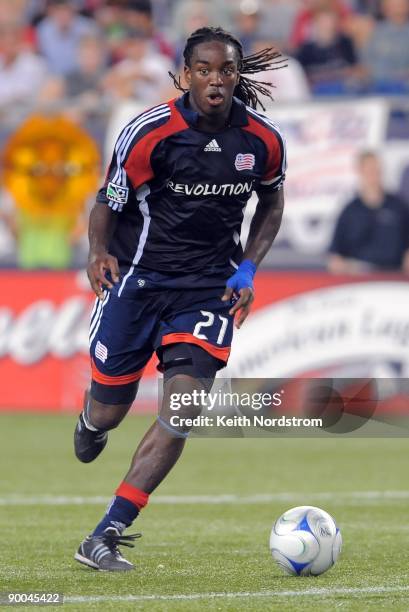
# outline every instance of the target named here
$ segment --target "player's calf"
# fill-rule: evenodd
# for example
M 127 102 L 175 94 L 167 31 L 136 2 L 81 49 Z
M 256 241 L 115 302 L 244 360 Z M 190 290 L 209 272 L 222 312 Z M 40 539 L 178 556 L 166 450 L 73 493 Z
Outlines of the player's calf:
M 76 456 L 82 463 L 88 463 L 92 461 L 100 454 L 107 444 L 108 436 L 108 430 L 112 429 L 118 426 L 130 408 L 131 403 L 123 405 L 105 405 L 92 399 L 88 390 L 84 397 L 84 406 L 83 411 L 80 415 L 74 433 L 74 447 Z

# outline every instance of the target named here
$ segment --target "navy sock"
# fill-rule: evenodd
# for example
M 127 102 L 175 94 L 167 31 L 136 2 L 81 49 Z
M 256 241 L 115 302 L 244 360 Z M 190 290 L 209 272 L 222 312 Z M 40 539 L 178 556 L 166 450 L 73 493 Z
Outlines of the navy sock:
M 109 527 L 114 527 L 121 533 L 127 527 L 129 527 L 139 514 L 139 508 L 134 504 L 125 498 L 120 496 L 115 496 L 112 501 L 104 517 L 97 526 L 92 534 L 94 536 L 102 535 L 105 530 Z

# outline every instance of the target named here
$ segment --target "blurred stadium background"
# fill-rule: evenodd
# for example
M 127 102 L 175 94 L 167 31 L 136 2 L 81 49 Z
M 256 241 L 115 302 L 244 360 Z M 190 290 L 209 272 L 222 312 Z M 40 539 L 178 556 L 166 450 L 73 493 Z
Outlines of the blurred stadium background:
M 129 558 L 138 562 L 138 572 L 130 576 L 96 576 L 71 560 L 79 542 L 96 521 L 129 460 L 130 452 L 154 415 L 129 417 L 126 425 L 110 435 L 109 448 L 95 465 L 79 465 L 70 447 L 74 423 L 89 376 L 87 342 L 89 313 L 94 300 L 85 274 L 87 217 L 118 131 L 135 113 L 176 95 L 167 70 L 182 71 L 181 54 L 186 36 L 201 25 L 222 25 L 241 37 L 247 53 L 272 43 L 289 59 L 287 68 L 269 74 L 275 85 L 273 104 L 266 99 L 266 114 L 280 125 L 288 141 L 287 203 L 283 224 L 275 244 L 257 276 L 254 311 L 236 336 L 228 372 L 234 377 L 265 378 L 297 376 L 357 377 L 382 379 L 388 410 L 408 413 L 409 343 L 409 283 L 403 270 L 366 269 L 364 273 L 338 276 L 327 271 L 327 254 L 337 215 L 356 189 L 356 156 L 363 150 L 375 150 L 381 157 L 386 189 L 409 201 L 409 0 L 12 0 L 0 0 L 0 398 L 1 468 L 0 520 L 4 552 L 0 560 L 0 590 L 64 590 L 72 609 L 171 610 L 327 610 L 346 605 L 349 610 L 407 609 L 408 582 L 403 547 L 407 533 L 408 465 L 407 439 L 245 439 L 195 439 L 136 525 L 146 536 Z M 338 519 L 345 541 L 345 553 L 335 568 L 314 584 L 281 576 L 269 557 L 267 542 L 272 522 L 288 507 L 304 504 L 321 505 Z M 146 371 L 134 412 L 153 412 L 157 405 L 157 376 L 154 359 Z M 246 210 L 245 237 L 254 203 Z
M 235 376 L 264 377 L 301 375 L 358 376 L 404 379 L 409 373 L 409 286 L 402 270 L 367 270 L 365 275 L 337 276 L 327 272 L 327 252 L 338 214 L 356 188 L 355 157 L 366 148 L 380 153 L 386 189 L 409 201 L 409 0 L 79 0 L 0 0 L 0 141 L 1 163 L 0 204 L 0 372 L 2 383 L 0 409 L 77 410 L 88 379 L 87 326 L 92 297 L 85 276 L 87 216 L 119 130 L 134 114 L 176 94 L 167 70 L 182 71 L 182 50 L 187 34 L 203 24 L 222 25 L 241 37 L 247 54 L 266 45 L 276 45 L 288 59 L 288 67 L 259 77 L 273 80 L 275 102 L 265 100 L 267 115 L 280 125 L 288 141 L 287 205 L 282 229 L 257 278 L 257 298 L 253 314 L 236 338 L 229 371 Z M 153 361 L 144 380 L 136 410 L 147 410 L 156 396 L 156 375 Z M 243 240 L 255 205 L 249 202 Z

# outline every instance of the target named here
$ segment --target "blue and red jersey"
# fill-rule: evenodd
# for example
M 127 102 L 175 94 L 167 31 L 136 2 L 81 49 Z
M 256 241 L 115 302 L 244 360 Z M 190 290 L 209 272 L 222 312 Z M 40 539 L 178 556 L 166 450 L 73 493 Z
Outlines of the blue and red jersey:
M 136 117 L 122 131 L 117 140 L 105 182 L 98 194 L 96 201 L 108 205 L 119 215 L 108 252 L 117 257 L 124 279 L 135 278 L 143 273 L 157 277 L 175 278 L 176 286 L 182 277 L 189 285 L 211 286 L 229 277 L 242 258 L 240 235 L 245 207 L 253 191 L 262 192 L 280 190 L 285 177 L 286 163 L 285 144 L 277 126 L 267 118 L 233 98 L 229 125 L 219 132 L 205 132 L 197 128 L 198 114 L 188 107 L 188 93 L 179 98 L 157 106 Z

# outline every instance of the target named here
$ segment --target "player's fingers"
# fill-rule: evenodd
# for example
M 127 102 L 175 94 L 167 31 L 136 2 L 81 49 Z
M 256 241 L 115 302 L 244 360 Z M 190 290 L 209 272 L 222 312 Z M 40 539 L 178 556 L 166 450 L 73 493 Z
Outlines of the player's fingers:
M 89 272 L 88 271 L 88 276 L 90 284 L 90 285 L 92 289 L 99 299 L 103 300 L 103 290 L 100 284 L 93 274 Z
M 221 301 L 226 301 L 230 300 L 233 294 L 233 289 L 229 287 L 226 287 L 225 291 L 221 299 L 223 300 Z
M 120 272 L 117 258 L 112 256 L 111 255 L 108 261 L 108 265 L 111 275 L 112 278 L 115 283 L 119 282 L 120 278 Z
M 108 289 L 112 289 L 113 287 L 112 283 L 107 279 L 105 275 L 103 275 L 97 279 L 102 288 L 106 287 Z
M 242 295 L 235 303 L 232 307 L 229 312 L 230 315 L 234 315 L 237 311 L 245 305 L 245 299 Z
M 99 299 L 102 301 L 104 298 L 104 291 L 101 285 L 97 284 L 96 283 L 93 287 L 94 291 Z
M 243 308 L 247 306 L 247 304 L 252 302 L 254 298 L 253 295 L 253 290 L 250 288 L 245 288 L 240 290 L 239 294 L 240 296 L 238 300 L 229 311 L 229 315 L 234 315 L 238 311 Z
M 106 288 L 111 289 L 113 286 L 109 279 L 106 277 L 105 272 L 106 270 L 110 270 L 109 263 L 110 262 L 101 262 L 98 266 L 98 268 L 96 276 L 97 281 L 103 286 L 108 287 Z
M 89 266 L 87 270 L 89 280 L 92 288 L 96 294 L 102 300 L 104 296 L 104 287 L 110 289 L 114 286 L 110 282 L 106 277 L 104 272 L 105 268 L 104 264 L 103 263 L 96 265 L 94 264 Z
M 250 312 L 251 308 L 251 303 L 253 302 L 249 302 L 245 307 L 241 309 L 240 313 L 235 323 L 236 328 L 239 329 L 242 325 Z
M 94 271 L 92 265 L 88 265 L 86 270 L 89 282 L 92 289 L 96 295 L 100 298 L 101 289 L 99 284 L 96 279 Z

